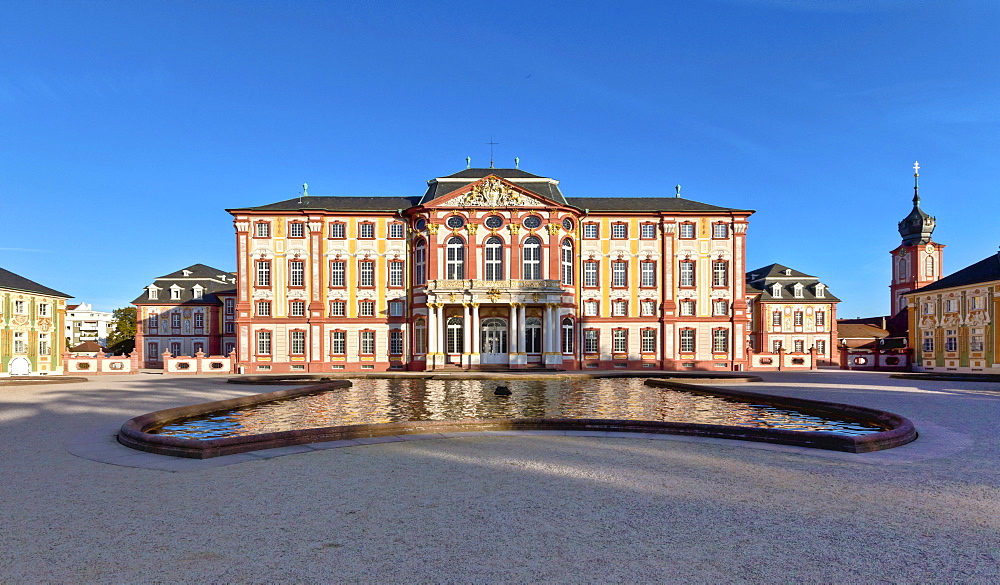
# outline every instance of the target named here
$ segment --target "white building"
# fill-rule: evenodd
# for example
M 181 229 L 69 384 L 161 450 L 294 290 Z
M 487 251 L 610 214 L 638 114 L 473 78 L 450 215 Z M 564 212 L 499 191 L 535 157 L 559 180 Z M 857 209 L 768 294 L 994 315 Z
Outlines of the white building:
M 68 347 L 73 347 L 88 341 L 93 341 L 106 348 L 108 332 L 112 319 L 112 312 L 94 311 L 91 304 L 82 303 L 74 305 L 67 305 L 64 331 L 65 337 L 69 339 Z

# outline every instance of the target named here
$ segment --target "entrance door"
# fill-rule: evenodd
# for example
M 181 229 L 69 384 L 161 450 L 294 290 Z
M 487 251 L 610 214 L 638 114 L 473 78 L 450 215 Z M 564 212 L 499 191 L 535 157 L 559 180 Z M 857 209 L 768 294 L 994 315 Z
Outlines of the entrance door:
M 505 319 L 495 318 L 484 319 L 481 328 L 481 349 L 480 364 L 505 364 L 509 363 L 509 359 L 507 343 L 507 325 Z
M 30 361 L 24 357 L 14 357 L 9 363 L 8 371 L 10 376 L 28 376 L 31 372 L 31 368 Z
M 461 365 L 461 360 L 464 349 L 464 337 L 463 318 L 455 316 L 448 319 L 446 325 L 446 357 L 447 363 L 452 364 Z

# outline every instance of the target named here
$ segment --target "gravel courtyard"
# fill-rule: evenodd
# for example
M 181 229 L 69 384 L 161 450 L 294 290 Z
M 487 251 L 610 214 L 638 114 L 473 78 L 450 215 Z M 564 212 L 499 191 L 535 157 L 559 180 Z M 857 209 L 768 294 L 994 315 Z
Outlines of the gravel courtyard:
M 154 410 L 281 388 L 227 385 L 220 377 L 119 376 L 71 384 L 0 387 L 0 583 L 351 582 L 804 582 L 1000 582 L 1000 384 L 892 379 L 881 373 L 819 371 L 763 374 L 765 382 L 740 385 L 746 389 L 880 408 L 911 418 L 921 435 L 915 443 L 875 454 L 847 454 L 711 439 L 592 438 L 554 435 L 469 437 L 372 444 L 262 458 L 243 455 L 178 465 L 175 472 L 127 465 L 157 457 L 109 443 L 90 452 L 80 438 L 107 435 L 128 418 Z M 121 458 L 119 466 L 100 461 L 110 452 Z

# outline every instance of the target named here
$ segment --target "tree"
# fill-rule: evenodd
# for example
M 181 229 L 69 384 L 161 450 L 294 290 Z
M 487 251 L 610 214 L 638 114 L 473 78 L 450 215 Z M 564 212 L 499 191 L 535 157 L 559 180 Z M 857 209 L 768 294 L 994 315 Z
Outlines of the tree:
M 107 349 L 109 353 L 118 354 L 127 354 L 134 350 L 135 344 L 135 337 L 137 330 L 137 315 L 135 307 L 125 307 L 113 310 L 113 316 L 107 339 Z

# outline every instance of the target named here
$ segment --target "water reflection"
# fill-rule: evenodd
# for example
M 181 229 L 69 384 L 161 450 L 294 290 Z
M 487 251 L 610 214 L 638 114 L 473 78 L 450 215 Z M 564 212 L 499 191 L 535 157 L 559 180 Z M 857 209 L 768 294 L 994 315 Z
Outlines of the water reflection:
M 404 421 L 550 417 L 650 420 L 828 432 L 847 435 L 860 435 L 878 432 L 884 429 L 864 423 L 832 420 L 791 410 L 739 402 L 720 397 L 700 395 L 646 386 L 641 379 L 580 380 L 556 379 L 545 381 L 485 380 L 353 379 L 353 387 L 225 412 L 221 412 L 167 426 L 151 432 L 187 438 L 206 439 L 280 431 L 357 424 L 383 423 Z M 493 391 L 500 384 L 510 387 L 511 396 L 494 396 Z

